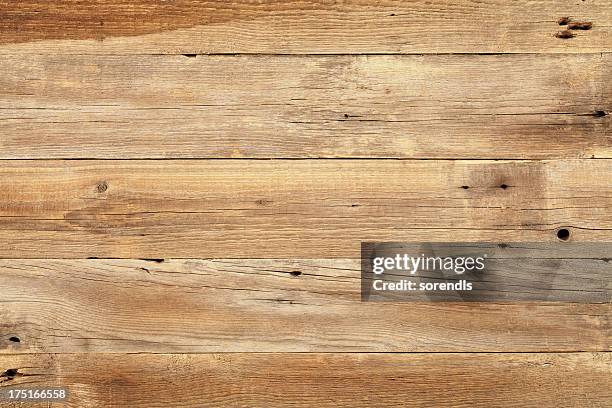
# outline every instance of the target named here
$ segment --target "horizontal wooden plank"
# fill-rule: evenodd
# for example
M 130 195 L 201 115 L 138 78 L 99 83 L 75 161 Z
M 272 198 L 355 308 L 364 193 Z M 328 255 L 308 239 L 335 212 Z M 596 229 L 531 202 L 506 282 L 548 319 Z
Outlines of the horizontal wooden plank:
M 443 407 L 507 407 L 510 402 L 513 407 L 608 407 L 612 402 L 611 353 L 570 353 L 566 354 L 325 354 L 229 354 L 185 355 L 40 355 L 1 356 L 0 363 L 4 369 L 1 387 L 64 385 L 70 389 L 71 395 L 67 407 L 200 407 L 204 406 L 313 407 L 382 407 L 386 406 Z
M 558 242 L 554 243 L 429 243 L 363 243 L 361 251 L 361 299 L 365 301 L 408 302 L 507 302 L 525 301 L 595 303 L 612 303 L 612 261 L 612 243 L 583 243 Z M 439 290 L 440 285 L 446 286 L 452 284 L 451 290 Z M 389 284 L 400 288 L 399 290 L 389 289 Z M 404 289 L 406 284 L 414 287 L 409 290 Z
M 556 241 L 556 229 L 569 227 L 572 241 L 610 241 L 612 230 L 610 211 L 612 204 L 612 160 L 516 161 L 272 160 L 16 161 L 3 161 L 0 170 L 0 258 L 67 258 L 100 257 L 142 258 L 318 258 L 359 257 L 360 241 L 453 241 Z
M 420 0 L 407 2 L 391 0 L 374 1 L 352 0 L 339 2 L 325 0 L 307 1 L 287 0 L 267 2 L 249 0 L 229 1 L 197 0 L 108 0 L 103 3 L 62 0 L 33 0 L 17 2 L 0 1 L 0 51 L 44 53 L 246 53 L 448 53 L 499 52 L 612 52 L 612 6 L 608 0 L 592 0 L 585 2 L 538 0 L 493 0 L 485 2 L 466 0 L 453 2 Z M 591 30 L 572 30 L 569 25 L 558 25 L 561 17 L 570 17 L 572 23 L 591 22 Z M 560 36 L 556 34 L 569 28 L 570 35 Z
M 203 56 L 188 58 L 181 56 L 116 56 L 14 55 L 0 60 L 0 71 L 11 73 L 0 79 L 0 121 L 2 128 L 0 159 L 55 158 L 289 158 L 322 157 L 460 158 L 480 159 L 612 158 L 612 83 L 612 54 L 586 55 L 346 56 Z
M 606 301 L 592 304 L 519 302 L 507 303 L 381 303 L 361 302 L 359 260 L 321 260 L 309 259 L 275 260 L 254 259 L 182 260 L 51 260 L 0 260 L 0 279 L 1 353 L 148 352 L 188 352 L 427 351 L 605 351 L 612 350 L 610 286 Z M 598 285 L 587 280 L 601 280 L 600 285 L 610 285 L 610 275 L 602 276 L 604 270 L 610 271 L 609 261 L 601 259 L 554 259 L 559 273 L 567 274 L 551 293 Z M 543 260 L 530 281 L 522 284 L 537 288 L 539 277 L 555 266 Z M 506 270 L 508 276 L 520 266 Z M 514 290 L 537 290 L 519 286 Z

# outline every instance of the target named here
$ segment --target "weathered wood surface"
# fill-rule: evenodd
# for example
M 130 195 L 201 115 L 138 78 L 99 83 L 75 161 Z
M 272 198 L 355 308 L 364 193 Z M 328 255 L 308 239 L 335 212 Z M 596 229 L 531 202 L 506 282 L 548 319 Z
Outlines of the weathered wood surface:
M 53 53 L 251 53 L 427 53 L 538 52 L 550 53 L 573 52 L 608 52 L 612 50 L 612 4 L 606 0 L 573 1 L 563 0 L 542 0 L 440 1 L 352 0 L 339 2 L 326 0 L 306 1 L 243 1 L 181 0 L 171 2 L 160 0 L 109 0 L 102 2 L 88 2 L 33 0 L 31 1 L 0 1 L 0 52 Z M 568 28 L 557 23 L 561 17 L 571 17 L 574 22 L 591 22 L 593 27 L 589 31 L 571 30 L 572 38 L 560 38 L 555 34 Z
M 601 303 L 612 303 L 612 243 L 584 243 L 562 242 L 555 243 L 430 243 L 416 244 L 394 243 L 363 243 L 361 253 L 361 278 L 362 300 L 394 302 L 508 302 L 523 301 Z M 403 285 L 407 280 L 419 288 L 423 285 L 454 284 L 453 290 L 383 290 L 383 282 Z M 444 266 L 444 261 L 437 263 L 436 258 L 443 260 L 451 257 L 464 260 Z M 473 264 L 480 257 L 483 266 L 465 266 L 465 260 L 470 258 Z M 385 267 L 385 259 L 395 260 L 399 256 L 400 263 L 392 262 Z M 462 287 L 462 281 L 472 285 L 468 290 L 457 288 Z M 374 271 L 375 262 L 380 262 L 382 270 Z M 412 258 L 402 261 L 404 256 L 419 259 L 416 267 Z
M 186 407 L 231 406 L 258 407 L 370 407 L 374 406 L 449 407 L 609 407 L 612 401 L 611 353 L 527 354 L 470 354 L 276 354 L 136 355 L 28 355 L 0 357 L 0 363 L 3 370 L 0 387 L 63 385 L 70 388 L 72 395 L 67 407 Z
M 474 352 L 611 350 L 612 331 L 609 320 L 612 310 L 609 294 L 610 275 L 603 276 L 605 270 L 610 271 L 609 261 L 600 259 L 555 259 L 555 265 L 544 259 L 537 263 L 542 266 L 514 290 L 534 290 L 533 298 L 538 299 L 537 286 L 542 274 L 555 269 L 567 277 L 548 290 L 552 296 L 560 296 L 564 290 L 608 290 L 607 302 L 596 296 L 594 304 L 520 302 L 511 304 L 421 303 L 361 303 L 359 260 L 317 260 L 309 259 L 277 260 L 250 259 L 188 260 L 50 260 L 0 260 L 0 279 L 1 353 L 150 352 L 204 352 L 413 351 L 467 351 Z M 520 268 L 520 263 L 513 269 L 508 261 L 505 274 L 510 276 Z M 582 300 L 589 301 L 589 295 L 583 295 Z
M 481 159 L 612 158 L 612 56 L 608 54 L 583 55 L 333 56 L 199 56 L 193 59 L 182 56 L 113 56 L 11 55 L 0 60 L 0 71 L 8 74 L 0 78 L 0 158 L 260 158 L 361 157 Z
M 0 210 L 0 388 L 66 386 L 71 389 L 70 407 L 333 406 L 612 407 L 612 343 L 609 255 L 571 249 L 516 271 L 510 259 L 494 272 L 523 282 L 527 299 L 547 291 L 568 303 L 360 303 L 359 259 L 361 241 L 553 241 L 559 228 L 568 228 L 573 242 L 612 241 L 612 56 L 612 4 L 609 0 L 313 1 L 114 0 L 100 1 L 0 1 L 0 160 Z M 547 286 L 537 277 L 553 271 L 567 277 Z
M 568 227 L 572 234 L 570 239 L 581 241 L 610 241 L 612 227 L 610 209 L 612 205 L 612 160 L 514 161 L 288 160 L 244 160 L 4 161 L 0 170 L 0 258 L 75 258 L 92 257 L 153 258 L 283 258 L 300 257 L 313 258 L 358 257 L 361 241 L 542 241 L 556 240 L 556 228 Z

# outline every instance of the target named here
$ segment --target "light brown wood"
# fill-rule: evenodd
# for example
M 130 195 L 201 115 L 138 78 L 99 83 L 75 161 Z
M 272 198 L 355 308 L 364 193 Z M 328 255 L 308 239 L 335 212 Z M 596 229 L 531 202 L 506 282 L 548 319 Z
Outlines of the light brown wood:
M 195 59 L 181 56 L 118 56 L 12 55 L 0 60 L 0 71 L 13 73 L 0 79 L 0 158 L 253 158 L 364 157 L 477 159 L 612 158 L 612 81 L 612 56 L 608 54 L 579 55 L 325 56 L 199 56 Z
M 0 363 L 4 370 L 17 370 L 17 374 L 3 377 L 1 386 L 21 385 L 34 386 L 62 385 L 70 388 L 71 398 L 67 407 L 201 407 L 216 406 L 273 407 L 373 407 L 400 406 L 423 407 L 443 406 L 462 407 L 608 407 L 612 402 L 611 357 L 608 353 L 531 354 L 471 354 L 218 354 L 196 355 L 29 355 L 0 357 Z
M 612 2 L 608 0 L 171 0 L 0 0 L 0 389 L 69 387 L 69 404 L 25 404 L 0 400 L 0 407 L 323 407 L 612 407 L 612 129 Z M 443 294 L 465 302 L 387 302 L 361 301 L 360 244 L 365 241 L 396 242 L 376 247 L 378 256 L 394 252 L 406 242 L 468 242 L 491 250 L 479 295 Z M 440 246 L 417 244 L 438 255 Z M 418 276 L 439 282 L 439 274 Z
M 127 53 L 401 53 L 566 52 L 610 52 L 612 48 L 612 6 L 608 0 L 573 1 L 563 0 L 539 0 L 441 1 L 351 0 L 339 2 L 330 0 L 300 1 L 294 0 L 270 1 L 154 0 L 108 0 L 104 2 L 87 2 L 32 0 L 30 1 L 0 1 L 0 44 L 0 52 L 112 54 Z M 569 27 L 557 24 L 560 17 L 571 17 L 573 22 L 591 22 L 593 27 L 589 31 L 571 30 L 572 38 L 560 38 L 555 34 Z
M 572 239 L 580 241 L 610 241 L 612 227 L 611 160 L 523 161 L 281 160 L 153 160 L 129 161 L 3 161 L 0 170 L 0 258 L 75 258 L 92 257 L 151 258 L 284 258 L 299 257 L 310 258 L 359 257 L 360 241 L 540 241 L 556 240 L 556 228 L 569 227 Z
M 320 260 L 306 259 L 278 260 L 244 259 L 143 261 L 139 260 L 51 260 L 0 260 L 0 314 L 2 318 L 1 353 L 150 352 L 206 352 L 415 351 L 439 352 L 444 351 L 603 351 L 612 350 L 609 317 L 612 312 L 609 287 L 607 301 L 596 304 L 515 302 L 510 304 L 482 303 L 361 303 L 359 260 Z M 609 283 L 610 277 L 598 274 L 597 269 L 610 268 L 606 259 L 558 260 L 558 271 L 567 277 L 557 284 L 577 291 L 587 277 Z M 537 286 L 538 276 L 555 267 L 543 265 L 525 285 Z M 506 269 L 508 275 L 520 267 Z

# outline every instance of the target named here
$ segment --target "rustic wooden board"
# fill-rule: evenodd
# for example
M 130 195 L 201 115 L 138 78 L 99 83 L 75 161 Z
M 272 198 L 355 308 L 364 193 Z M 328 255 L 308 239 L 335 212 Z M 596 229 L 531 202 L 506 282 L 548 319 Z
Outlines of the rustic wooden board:
M 421 303 L 372 303 L 360 301 L 359 260 L 265 260 L 261 259 L 177 260 L 154 261 L 136 260 L 0 260 L 0 279 L 1 353 L 150 352 L 191 352 L 424 351 L 430 352 L 453 351 L 607 351 L 612 349 L 610 287 L 609 261 L 600 259 L 556 259 L 539 261 L 541 267 L 524 286 L 537 288 L 541 274 L 554 269 L 568 277 L 549 290 L 552 297 L 562 294 L 563 289 L 588 291 L 608 285 L 606 302 L 596 295 L 582 295 L 582 301 L 596 300 L 594 304 L 516 302 L 511 304 Z M 512 268 L 509 261 L 505 275 L 517 274 L 520 264 Z
M 282 160 L 244 160 L 40 161 L 3 161 L 0 170 L 0 258 L 76 258 L 91 257 L 154 258 L 234 258 L 238 257 L 279 258 L 301 257 L 312 258 L 359 257 L 360 241 L 540 241 L 556 240 L 556 228 L 569 227 L 575 241 L 610 241 L 612 228 L 610 209 L 612 205 L 612 160 L 522 161 Z
M 0 78 L 0 158 L 243 158 L 298 158 L 315 157 L 536 159 L 549 158 L 612 158 L 612 81 L 612 54 L 591 54 L 585 55 L 332 56 L 199 56 L 195 59 L 181 56 L 120 56 L 12 55 L 0 60 L 0 71 L 10 73 Z
M 67 407 L 162 407 L 171 406 L 192 407 L 213 406 L 284 407 L 376 407 L 393 406 L 430 407 L 434 406 L 473 407 L 608 407 L 612 402 L 612 362 L 609 353 L 524 354 L 223 354 L 189 355 L 38 355 L 2 356 L 0 362 L 3 369 L 2 386 L 23 385 L 31 386 L 62 385 L 69 387 L 73 395 Z
M 572 52 L 608 52 L 612 50 L 612 4 L 606 0 L 573 1 L 563 0 L 541 0 L 441 1 L 351 0 L 339 2 L 326 0 L 306 1 L 287 0 L 270 2 L 263 1 L 161 0 L 110 0 L 103 2 L 33 1 L 0 1 L 0 52 L 87 53 L 395 53 Z M 592 30 L 573 32 L 574 38 L 560 39 L 554 35 L 568 27 L 558 25 L 559 18 L 568 16 L 579 22 L 592 22 Z
M 588 242 L 612 242 L 612 4 L 609 0 L 313 1 L 122 0 L 92 1 L 0 1 L 0 388 L 65 386 L 71 389 L 70 407 L 331 406 L 612 407 L 612 313 L 609 246 L 599 253 Z M 383 302 L 360 302 L 360 243 L 364 241 L 490 241 L 502 255 L 488 271 L 490 293 L 503 292 L 498 281 L 523 291 L 523 302 Z M 556 242 L 555 251 L 525 261 L 523 249 L 496 243 Z M 560 227 L 570 230 L 569 243 L 556 238 Z

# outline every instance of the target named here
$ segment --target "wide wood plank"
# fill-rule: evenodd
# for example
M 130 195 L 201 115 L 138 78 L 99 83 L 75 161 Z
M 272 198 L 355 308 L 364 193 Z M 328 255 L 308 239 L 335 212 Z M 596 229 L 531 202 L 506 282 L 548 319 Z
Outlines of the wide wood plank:
M 43 355 L 2 356 L 0 362 L 3 370 L 1 387 L 64 385 L 70 389 L 71 397 L 67 407 L 201 407 L 205 406 L 292 407 L 376 407 L 393 406 L 430 407 L 434 406 L 473 407 L 555 407 L 608 407 L 612 402 L 611 354 L 590 353 L 564 354 L 253 354 L 181 355 Z
M 118 56 L 12 55 L 0 60 L 0 71 L 11 73 L 0 78 L 0 158 L 12 159 L 53 158 L 303 158 L 307 157 L 524 159 L 561 158 L 612 158 L 612 81 L 612 54 L 581 55 L 351 56 L 222 56 Z
M 612 205 L 612 160 L 522 161 L 288 160 L 200 160 L 86 161 L 3 161 L 0 170 L 0 258 L 46 258 L 120 257 L 127 258 L 234 258 L 239 257 L 280 258 L 301 257 L 310 258 L 359 257 L 360 241 L 545 241 L 556 240 L 556 229 L 569 227 L 573 241 L 609 241 L 612 235 L 610 212 Z
M 442 1 L 350 0 L 341 2 L 325 0 L 304 1 L 288 0 L 270 2 L 249 0 L 229 1 L 197 0 L 109 0 L 102 2 L 76 2 L 68 0 L 0 1 L 0 52 L 53 53 L 241 53 L 454 53 L 493 52 L 608 52 L 612 50 L 612 5 L 606 0 L 573 1 L 563 0 L 536 0 Z M 558 25 L 561 17 L 571 17 L 574 22 L 592 22 L 592 29 L 569 31 L 574 38 L 563 38 L 556 33 L 569 29 L 567 25 Z
M 321 260 L 309 259 L 275 260 L 252 259 L 182 260 L 0 260 L 0 353 L 52 352 L 57 353 L 92 352 L 188 352 L 427 351 L 605 351 L 612 350 L 609 318 L 612 313 L 609 259 L 578 259 L 562 258 L 531 260 L 536 267 L 513 291 L 533 292 L 532 298 L 537 300 L 544 274 L 554 271 L 564 277 L 548 289 L 551 301 L 570 291 L 606 291 L 606 296 L 595 296 L 592 304 L 546 302 L 480 303 L 373 303 L 361 301 L 359 259 Z M 509 262 L 504 273 L 508 280 L 521 273 L 521 263 Z M 583 293 L 582 300 L 588 301 L 593 296 Z

